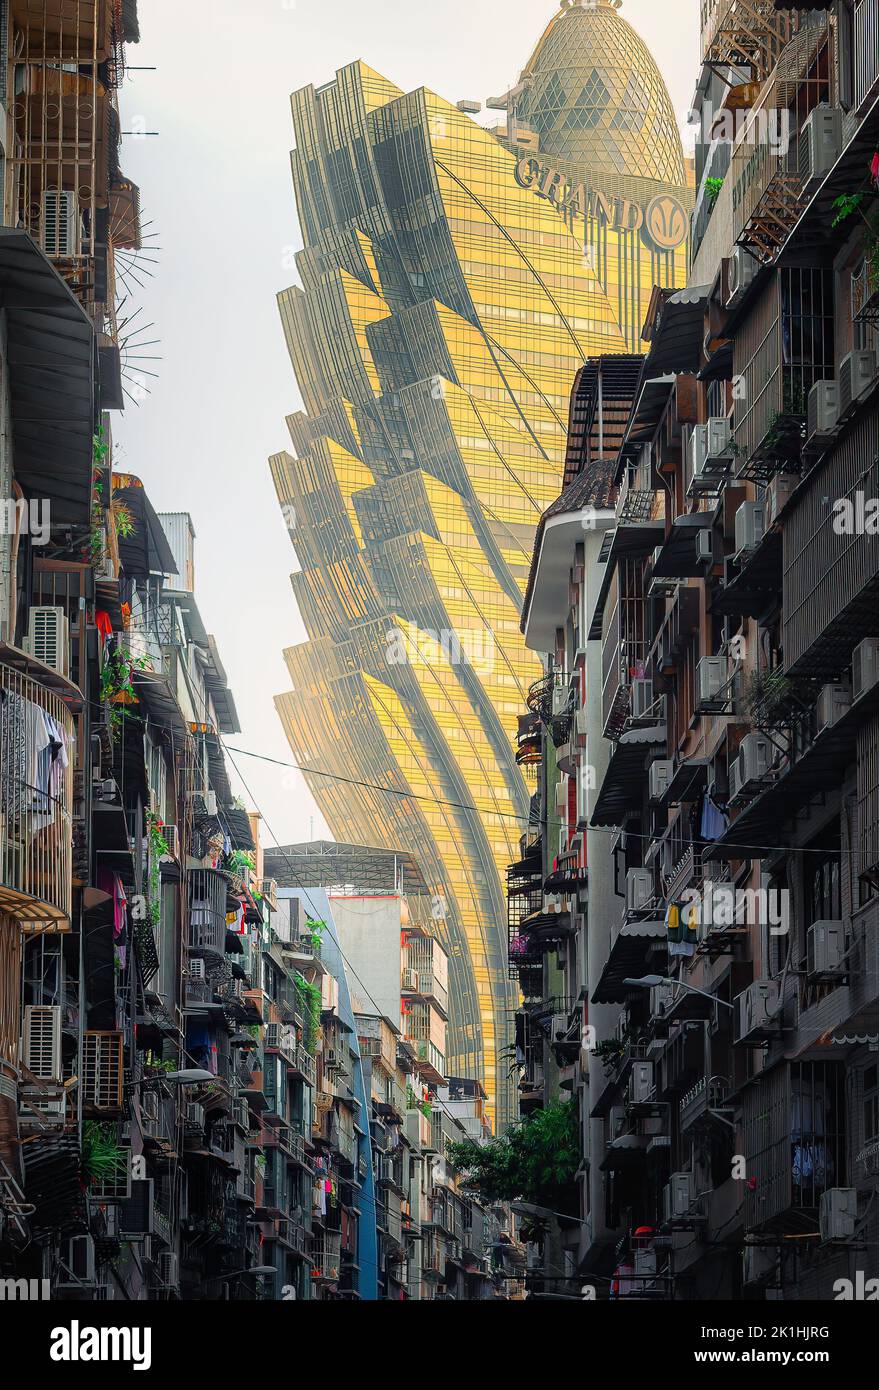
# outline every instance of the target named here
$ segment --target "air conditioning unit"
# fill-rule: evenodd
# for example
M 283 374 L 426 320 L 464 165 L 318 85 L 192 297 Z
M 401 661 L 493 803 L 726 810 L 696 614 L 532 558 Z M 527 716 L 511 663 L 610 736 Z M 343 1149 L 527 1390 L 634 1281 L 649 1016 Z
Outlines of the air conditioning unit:
M 743 792 L 740 763 L 738 756 L 730 762 L 728 771 L 729 791 L 729 802 L 734 803 L 740 798 Z
M 799 139 L 799 172 L 806 188 L 811 188 L 824 180 L 838 160 L 842 149 L 842 112 L 840 108 L 820 103 L 809 114 L 803 124 Z
M 654 704 L 653 683 L 651 679 L 637 678 L 632 683 L 632 690 L 631 705 L 632 717 L 637 719 L 646 717 L 650 712 Z
M 731 420 L 726 416 L 709 417 L 707 425 L 707 448 L 703 471 L 709 476 L 722 477 L 726 475 L 733 460 Z
M 418 971 L 410 967 L 405 967 L 402 972 L 401 989 L 406 992 L 417 993 L 419 986 L 419 980 Z
M 810 390 L 807 405 L 807 444 L 816 443 L 832 439 L 838 429 L 840 414 L 840 391 L 839 382 L 832 380 L 823 380 L 816 383 Z
M 763 503 L 750 500 L 741 505 L 735 515 L 735 561 L 747 559 L 758 547 L 765 533 L 765 508 Z
M 688 445 L 688 453 L 690 481 L 691 490 L 696 491 L 705 483 L 705 464 L 708 447 L 708 425 L 695 425 L 691 432 Z
M 875 351 L 867 349 L 860 349 L 847 354 L 840 363 L 839 376 L 839 415 L 841 420 L 849 415 L 874 384 L 877 373 L 877 361 Z
M 94 1287 L 96 1283 L 96 1255 L 94 1238 L 89 1235 L 77 1235 L 62 1243 L 60 1251 L 60 1261 L 58 1287 L 68 1289 Z
M 82 250 L 83 225 L 77 192 L 72 190 L 45 189 L 43 196 L 42 248 L 48 257 L 66 259 L 80 255 Z
M 233 1103 L 233 1109 L 232 1113 L 233 1123 L 245 1133 L 250 1131 L 251 1127 L 250 1109 L 246 1099 L 238 1098 Z
M 174 1251 L 164 1250 L 160 1254 L 158 1260 L 158 1284 L 165 1289 L 176 1289 L 179 1285 L 179 1261 L 178 1256 Z
M 728 662 L 726 656 L 709 656 L 701 659 L 698 663 L 696 673 L 697 709 L 708 707 L 716 704 L 721 701 L 725 703 L 728 692 L 729 680 Z
M 324 1051 L 324 1070 L 331 1071 L 339 1070 L 341 1066 L 341 1061 L 340 1056 L 337 1050 L 333 1048 L 329 1048 Z
M 764 499 L 765 513 L 765 525 L 767 529 L 775 525 L 784 509 L 790 500 L 799 482 L 798 475 L 782 473 L 777 475 L 769 482 Z
M 29 609 L 28 635 L 22 646 L 27 653 L 66 677 L 69 672 L 69 628 L 64 609 L 59 607 L 37 606 Z
M 819 920 L 810 927 L 807 934 L 807 975 L 814 984 L 841 978 L 845 973 L 844 959 L 846 952 L 845 928 L 841 921 Z
M 189 979 L 203 981 L 206 979 L 206 967 L 205 960 L 201 958 L 191 958 L 188 963 L 188 967 L 187 971 Z
M 741 743 L 739 753 L 739 763 L 742 789 L 746 788 L 752 784 L 761 781 L 770 771 L 773 758 L 773 746 L 769 738 L 762 734 L 753 733 L 746 736 Z
M 177 825 L 163 825 L 161 833 L 168 847 L 168 857 L 175 860 L 180 860 L 180 835 Z
M 816 730 L 818 734 L 835 726 L 851 707 L 852 695 L 850 687 L 846 684 L 830 684 L 823 687 L 819 695 L 816 707 Z
M 204 793 L 203 798 L 208 816 L 213 818 L 217 817 L 218 809 L 217 794 L 214 790 L 209 790 Z
M 652 1099 L 654 1092 L 654 1065 L 652 1061 L 638 1061 L 633 1064 L 632 1072 L 629 1080 L 628 1099 L 630 1105 L 639 1105 L 648 1103 Z
M 142 1122 L 151 1125 L 158 1125 L 160 1121 L 160 1098 L 158 1092 L 153 1090 L 143 1090 L 140 1097 L 140 1112 Z
M 203 1130 L 206 1122 L 206 1114 L 205 1109 L 202 1105 L 195 1103 L 187 1103 L 185 1110 L 185 1121 L 190 1127 Z
M 819 1209 L 819 1228 L 822 1241 L 851 1240 L 857 1228 L 858 1216 L 857 1190 L 853 1188 L 831 1188 L 820 1194 Z
M 754 1245 L 746 1245 L 742 1251 L 743 1265 L 742 1273 L 744 1285 L 764 1284 L 775 1279 L 778 1256 L 777 1249 Z
M 649 869 L 635 868 L 627 871 L 626 878 L 626 912 L 635 912 L 643 910 L 649 903 L 653 896 L 653 875 Z
M 735 246 L 729 263 L 728 280 L 729 293 L 726 306 L 729 310 L 734 308 L 742 299 L 755 278 L 759 268 L 758 262 L 744 247 Z
M 24 1023 L 22 1035 L 22 1060 L 26 1068 L 39 1080 L 60 1081 L 62 1077 L 61 1048 L 61 1006 L 28 1005 L 25 1009 Z
M 779 982 L 775 980 L 760 979 L 755 981 L 735 998 L 735 1016 L 737 1024 L 736 1043 L 765 1041 L 778 1030 L 779 1022 L 776 1018 L 779 1002 Z
M 656 759 L 649 766 L 649 799 L 654 802 L 661 801 L 667 791 L 674 772 L 674 765 L 671 759 Z
M 879 684 L 879 638 L 869 637 L 862 640 L 854 650 L 852 662 L 852 702 L 857 703 Z
M 575 711 L 574 718 L 574 731 L 576 736 L 583 738 L 588 737 L 588 710 L 584 707 L 580 707 Z
M 265 1026 L 264 1045 L 267 1050 L 275 1050 L 279 1049 L 281 1045 L 283 1029 L 281 1024 L 276 1023 L 269 1023 Z
M 696 562 L 701 563 L 712 563 L 714 559 L 714 534 L 712 528 L 702 528 L 697 531 L 695 539 Z
M 663 984 L 651 986 L 650 991 L 650 1017 L 657 1020 L 663 1020 L 669 1011 L 674 997 L 674 984 Z
M 552 712 L 553 716 L 559 716 L 568 712 L 571 704 L 571 693 L 567 686 L 562 686 L 554 689 L 552 693 Z
M 654 1278 L 657 1273 L 657 1254 L 655 1250 L 638 1249 L 634 1251 L 634 1274 L 636 1278 Z
M 669 1182 L 663 1190 L 663 1204 L 664 1220 L 669 1221 L 678 1220 L 686 1217 L 690 1212 L 696 1197 L 694 1174 L 686 1172 L 678 1172 L 670 1175 Z

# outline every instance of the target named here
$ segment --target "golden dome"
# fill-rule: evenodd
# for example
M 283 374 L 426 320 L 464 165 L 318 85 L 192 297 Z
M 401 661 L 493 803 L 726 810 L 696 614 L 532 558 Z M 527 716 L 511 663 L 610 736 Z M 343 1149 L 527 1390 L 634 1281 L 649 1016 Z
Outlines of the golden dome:
M 579 166 L 591 181 L 603 175 L 652 179 L 682 185 L 686 183 L 682 143 L 665 82 L 644 41 L 617 11 L 622 0 L 568 0 L 549 23 L 521 77 L 522 87 L 514 108 L 515 120 L 539 135 L 540 153 L 568 165 Z

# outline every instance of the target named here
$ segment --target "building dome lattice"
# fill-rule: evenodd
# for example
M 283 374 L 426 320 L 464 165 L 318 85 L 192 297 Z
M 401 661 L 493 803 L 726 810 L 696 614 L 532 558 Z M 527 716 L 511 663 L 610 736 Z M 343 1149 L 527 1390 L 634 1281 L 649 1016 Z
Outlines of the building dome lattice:
M 550 22 L 522 75 L 522 89 L 513 109 L 516 121 L 539 135 L 540 155 L 583 170 L 593 180 L 602 175 L 638 177 L 682 185 L 686 182 L 681 138 L 664 80 L 645 43 L 617 11 L 615 0 L 591 0 L 567 5 Z

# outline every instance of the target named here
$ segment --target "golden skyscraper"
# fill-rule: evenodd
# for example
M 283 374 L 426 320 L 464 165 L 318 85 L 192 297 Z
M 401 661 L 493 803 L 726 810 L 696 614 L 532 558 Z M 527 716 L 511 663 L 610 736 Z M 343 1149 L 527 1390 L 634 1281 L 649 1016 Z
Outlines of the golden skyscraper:
M 407 849 L 415 855 L 434 896 L 437 933 L 450 955 L 450 1023 L 446 1074 L 480 1078 L 498 1125 L 516 1117 L 507 1056 L 516 1001 L 507 958 L 505 869 L 518 855 L 531 795 L 515 760 L 514 730 L 529 686 L 542 673 L 519 633 L 519 610 L 538 518 L 561 490 L 570 389 L 586 357 L 629 350 L 612 264 L 635 259 L 635 243 L 667 269 L 666 282 L 685 283 L 685 251 L 660 251 L 650 239 L 661 219 L 594 180 L 587 190 L 523 166 L 523 152 L 426 89 L 405 94 L 360 62 L 324 86 L 295 92 L 293 176 L 304 247 L 296 262 L 301 285 L 279 295 L 283 326 L 305 410 L 288 420 L 295 451 L 274 456 L 272 471 L 300 567 L 292 583 L 310 641 L 285 652 L 294 689 L 276 702 L 294 753 L 335 836 L 346 841 Z M 677 130 L 669 127 L 663 169 L 677 174 L 683 166 Z M 604 4 L 582 14 L 605 23 L 605 9 L 628 45 L 631 30 Z M 615 91 L 609 68 L 601 80 L 621 110 L 629 87 Z M 583 240 L 591 225 L 597 228 L 601 254 Z M 558 29 L 574 21 L 574 6 L 561 14 Z M 601 193 L 581 214 L 577 200 Z M 634 174 L 644 163 L 633 142 Z M 582 54 L 586 73 L 600 59 Z

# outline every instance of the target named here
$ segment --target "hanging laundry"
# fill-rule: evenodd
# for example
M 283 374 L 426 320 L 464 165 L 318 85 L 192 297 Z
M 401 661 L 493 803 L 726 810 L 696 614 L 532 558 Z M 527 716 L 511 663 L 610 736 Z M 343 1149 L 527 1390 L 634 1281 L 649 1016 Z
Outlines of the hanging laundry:
M 700 833 L 703 840 L 713 842 L 720 838 L 729 825 L 729 817 L 714 800 L 712 796 L 706 793 L 702 802 Z

